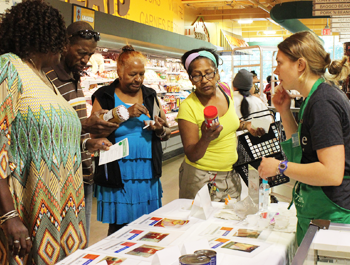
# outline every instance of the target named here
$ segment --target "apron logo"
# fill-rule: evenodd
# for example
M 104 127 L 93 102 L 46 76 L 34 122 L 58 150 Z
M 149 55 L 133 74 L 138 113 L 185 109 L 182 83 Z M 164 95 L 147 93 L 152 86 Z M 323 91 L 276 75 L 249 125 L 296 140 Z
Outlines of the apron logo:
M 305 136 L 303 137 L 302 138 L 302 143 L 303 145 L 307 145 L 307 137 Z

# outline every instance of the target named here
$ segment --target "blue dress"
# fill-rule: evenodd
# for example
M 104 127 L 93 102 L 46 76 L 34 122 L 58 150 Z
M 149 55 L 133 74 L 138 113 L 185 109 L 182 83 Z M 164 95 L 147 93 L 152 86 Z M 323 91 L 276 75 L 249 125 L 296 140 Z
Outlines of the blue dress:
M 123 158 L 118 161 L 120 169 L 122 181 L 124 184 L 124 189 L 110 188 L 96 185 L 95 196 L 97 199 L 97 220 L 104 223 L 115 224 L 122 224 L 131 222 L 143 215 L 151 212 L 161 207 L 162 188 L 159 178 L 153 178 L 152 151 L 152 131 L 144 129 L 144 120 L 150 120 L 146 115 L 143 114 L 139 117 L 135 117 L 123 122 L 115 132 L 115 141 L 116 143 L 128 137 L 129 147 L 129 156 Z M 115 101 L 115 106 L 123 105 L 127 108 L 131 106 L 121 101 L 118 96 L 114 93 Z

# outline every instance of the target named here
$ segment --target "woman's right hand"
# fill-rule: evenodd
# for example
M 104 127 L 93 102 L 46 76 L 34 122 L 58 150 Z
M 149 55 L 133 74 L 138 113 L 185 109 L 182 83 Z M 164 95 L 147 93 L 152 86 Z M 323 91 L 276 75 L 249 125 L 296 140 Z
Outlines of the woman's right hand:
M 281 84 L 279 84 L 276 88 L 275 93 L 272 98 L 272 101 L 277 111 L 281 113 L 285 111 L 289 111 L 290 109 L 291 99 L 289 95 L 285 89 L 283 88 Z
M 141 104 L 137 103 L 135 103 L 135 104 L 128 108 L 129 113 L 129 117 L 131 118 L 135 117 L 139 117 L 143 114 L 147 115 L 148 113 L 148 111 L 146 107 Z
M 205 120 L 202 124 L 201 129 L 202 135 L 201 139 L 207 142 L 212 142 L 210 141 L 214 140 L 219 137 L 220 133 L 223 129 L 223 125 L 222 127 L 218 122 L 215 123 L 209 128 L 206 127 Z
M 2 228 L 5 234 L 8 241 L 9 249 L 13 256 L 18 256 L 22 258 L 29 253 L 32 247 L 32 240 L 28 234 L 28 230 L 23 223 L 19 217 L 9 219 L 3 223 Z

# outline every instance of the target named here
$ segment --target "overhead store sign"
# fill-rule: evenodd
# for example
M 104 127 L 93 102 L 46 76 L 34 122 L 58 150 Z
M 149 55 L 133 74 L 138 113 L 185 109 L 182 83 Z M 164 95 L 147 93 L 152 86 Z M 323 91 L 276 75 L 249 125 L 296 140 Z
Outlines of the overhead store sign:
M 335 10 L 339 9 L 344 10 L 349 9 L 350 11 L 350 3 L 329 3 L 325 4 L 314 4 L 313 7 L 314 10 Z
M 314 10 L 312 13 L 313 16 L 335 16 L 346 15 L 350 15 L 350 10 Z
M 137 0 L 66 0 L 60 0 L 92 9 L 109 14 L 144 24 L 180 34 L 184 34 L 184 6 L 180 0 L 147 0 L 145 1 Z
M 239 47 L 249 47 L 249 44 L 245 41 L 242 39 L 237 38 L 233 35 L 236 35 L 232 33 L 221 29 L 221 31 L 223 34 L 227 42 L 228 42 L 232 49 Z M 225 46 L 223 45 L 221 44 L 221 46 Z
M 348 28 L 333 28 L 332 26 L 332 30 L 333 32 L 344 33 L 349 33 L 350 35 L 350 29 Z
M 75 5 L 73 5 L 73 22 L 79 21 L 83 21 L 89 23 L 94 29 L 95 16 L 95 12 L 94 10 L 79 6 Z
M 334 23 L 350 23 L 350 17 L 332 17 L 331 20 L 332 25 Z
M 350 1 L 348 0 L 313 0 L 314 5 L 315 4 L 319 4 L 324 3 L 322 4 L 327 3 L 347 3 Z
M 333 27 L 331 28 L 350 28 L 350 23 L 336 23 L 332 22 L 331 26 Z
M 350 4 L 348 0 L 313 0 L 313 10 L 312 15 L 315 16 L 341 16 L 350 15 Z

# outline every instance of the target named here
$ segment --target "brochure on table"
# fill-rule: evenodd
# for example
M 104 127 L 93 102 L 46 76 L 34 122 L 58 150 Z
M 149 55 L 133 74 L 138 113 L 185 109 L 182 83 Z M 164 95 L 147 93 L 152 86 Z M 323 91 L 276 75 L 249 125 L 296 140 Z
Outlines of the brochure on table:
M 107 255 L 114 255 L 118 254 L 120 257 L 124 257 L 151 262 L 154 254 L 158 251 L 162 250 L 166 248 L 166 246 L 162 246 L 151 243 L 145 242 L 139 242 L 123 240 L 118 240 L 116 239 L 112 240 L 108 238 L 101 241 L 91 247 L 87 249 L 99 253 L 103 253 Z
M 142 265 L 142 261 L 135 259 L 119 256 L 120 255 L 113 253 L 115 254 L 108 255 L 98 252 L 91 251 L 87 250 L 77 250 L 77 251 L 58 263 L 55 264 L 58 265 L 87 265 L 85 264 L 94 265 L 96 264 L 101 265 L 112 265 L 116 264 L 129 265 Z
M 109 237 L 110 240 L 126 240 L 136 242 L 150 243 L 158 245 L 167 246 L 172 245 L 174 241 L 175 241 L 180 237 L 184 235 L 184 231 L 170 230 L 166 230 L 162 228 L 154 227 L 138 228 L 140 227 L 127 226 L 118 231 Z
M 194 218 L 190 220 L 188 219 L 176 219 L 169 217 L 156 215 L 144 215 L 133 222 L 129 224 L 131 226 L 143 228 L 147 228 L 152 227 L 169 229 L 174 230 L 185 231 L 189 229 L 191 227 L 198 222 L 198 219 Z
M 239 238 L 248 238 L 261 240 L 265 241 L 267 239 L 271 232 L 271 230 L 263 230 L 251 229 L 238 224 L 233 226 L 234 225 L 227 225 L 220 223 L 212 223 L 209 225 L 204 229 L 200 232 L 199 236 L 203 236 L 207 238 L 217 237 L 234 238 L 232 237 Z
M 230 239 L 226 237 L 221 237 L 217 238 L 213 238 L 209 241 L 209 245 L 211 249 L 215 250 L 215 251 L 230 255 L 240 256 L 245 257 L 253 257 L 261 252 L 270 246 L 271 244 L 258 240 L 253 240 L 245 238 L 235 239 Z

